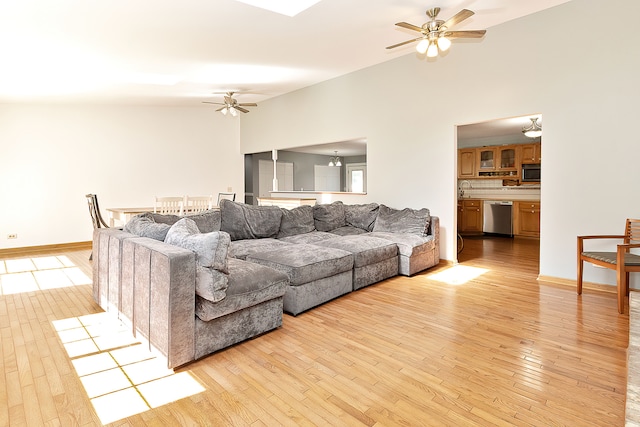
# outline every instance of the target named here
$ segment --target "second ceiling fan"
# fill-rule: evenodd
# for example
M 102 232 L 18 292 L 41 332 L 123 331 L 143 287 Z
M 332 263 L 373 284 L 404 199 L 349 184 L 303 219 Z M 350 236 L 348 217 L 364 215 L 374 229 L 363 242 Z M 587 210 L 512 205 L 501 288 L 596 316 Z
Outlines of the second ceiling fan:
M 466 8 L 462 10 L 446 21 L 436 19 L 441 9 L 437 7 L 436 8 L 428 9 L 426 13 L 430 20 L 422 25 L 422 27 L 404 22 L 395 23 L 395 25 L 414 31 L 420 32 L 422 36 L 389 46 L 385 49 L 392 49 L 413 42 L 419 41 L 416 50 L 422 54 L 426 53 L 428 57 L 434 57 L 438 55 L 439 50 L 445 51 L 450 47 L 452 38 L 482 38 L 485 34 L 487 30 L 451 31 L 450 28 L 475 14 Z
M 243 113 L 247 113 L 250 111 L 243 107 L 255 107 L 258 105 L 255 103 L 239 103 L 233 96 L 234 92 L 227 92 L 224 97 L 224 101 L 223 103 L 207 101 L 203 101 L 203 103 L 213 104 L 218 105 L 223 105 L 215 111 L 220 111 L 224 116 L 228 113 L 235 117 L 239 111 Z

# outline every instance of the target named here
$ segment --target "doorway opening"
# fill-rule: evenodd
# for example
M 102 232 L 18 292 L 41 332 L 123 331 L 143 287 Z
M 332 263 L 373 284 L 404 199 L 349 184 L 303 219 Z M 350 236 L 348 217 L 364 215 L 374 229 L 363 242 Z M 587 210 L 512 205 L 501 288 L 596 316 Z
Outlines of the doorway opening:
M 523 116 L 491 120 L 484 122 L 457 126 L 456 132 L 457 166 L 457 179 L 456 184 L 458 261 L 462 258 L 466 239 L 471 239 L 490 242 L 497 239 L 510 240 L 525 238 L 539 240 L 540 232 L 541 151 L 542 133 L 533 137 L 525 135 L 525 129 L 531 126 L 533 120 L 542 127 L 542 114 L 531 114 Z M 515 248 L 510 255 L 517 255 Z M 509 244 L 501 246 L 510 248 Z

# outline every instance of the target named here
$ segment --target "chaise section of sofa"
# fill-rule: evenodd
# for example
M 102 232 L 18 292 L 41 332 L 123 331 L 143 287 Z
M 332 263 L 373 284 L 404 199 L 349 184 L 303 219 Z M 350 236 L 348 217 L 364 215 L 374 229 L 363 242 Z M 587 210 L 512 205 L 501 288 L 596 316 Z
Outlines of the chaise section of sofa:
M 131 328 L 134 335 L 156 352 L 165 357 L 169 368 L 180 366 L 216 351 L 281 326 L 283 310 L 283 299 L 288 280 L 286 275 L 273 269 L 236 260 L 230 260 L 224 271 L 217 271 L 225 280 L 216 280 L 204 283 L 217 286 L 214 298 L 206 299 L 197 278 L 207 277 L 202 264 L 204 258 L 198 247 L 194 250 L 114 229 L 99 229 L 94 234 L 94 297 L 104 310 L 112 312 Z M 223 245 L 225 238 L 216 239 Z

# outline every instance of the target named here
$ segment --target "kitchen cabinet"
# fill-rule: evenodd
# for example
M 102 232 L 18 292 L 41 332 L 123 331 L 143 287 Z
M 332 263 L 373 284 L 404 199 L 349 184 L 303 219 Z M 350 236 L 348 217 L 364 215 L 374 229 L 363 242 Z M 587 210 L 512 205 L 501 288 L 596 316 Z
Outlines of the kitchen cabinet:
M 540 201 L 516 201 L 513 212 L 514 218 L 513 225 L 514 223 L 514 235 L 519 236 L 534 237 L 539 238 L 540 234 Z
M 541 143 L 535 143 L 529 144 L 522 145 L 521 150 L 521 164 L 536 164 L 541 163 Z
M 465 148 L 458 150 L 458 178 L 465 179 L 472 178 L 476 177 L 475 163 L 476 159 L 476 148 Z
M 483 223 L 482 201 L 477 199 L 463 199 L 458 201 L 458 232 L 461 234 L 478 234 L 482 233 Z
M 477 177 L 482 178 L 502 178 L 509 177 L 515 179 L 519 177 L 520 153 L 520 148 L 514 145 L 503 146 L 481 147 L 476 149 L 476 165 Z

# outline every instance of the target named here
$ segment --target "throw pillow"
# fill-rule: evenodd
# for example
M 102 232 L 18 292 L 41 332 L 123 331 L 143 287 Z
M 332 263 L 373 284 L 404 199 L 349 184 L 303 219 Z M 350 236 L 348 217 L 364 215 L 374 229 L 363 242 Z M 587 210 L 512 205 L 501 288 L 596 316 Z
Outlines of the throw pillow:
M 183 218 L 174 224 L 167 233 L 165 240 L 166 243 L 178 246 L 195 252 L 198 264 L 204 267 L 211 267 L 224 273 L 228 273 L 228 264 L 227 260 L 230 241 L 229 235 L 224 232 L 219 232 L 201 233 L 198 228 L 195 222 L 189 218 Z
M 315 230 L 315 225 L 313 215 L 313 207 L 308 205 L 304 205 L 291 209 L 282 208 L 282 217 L 279 231 L 277 238 L 287 237 L 292 235 L 305 234 Z
M 223 199 L 220 206 L 221 214 L 221 230 L 229 234 L 232 240 L 252 239 L 261 238 L 271 238 L 277 236 L 280 226 L 282 215 L 281 207 L 273 206 L 254 206 Z
M 200 265 L 196 265 L 196 270 L 195 293 L 203 298 L 213 302 L 217 302 L 220 301 L 226 297 L 226 291 L 228 287 L 228 275 L 211 267 L 204 267 Z
M 345 219 L 347 224 L 367 231 L 372 231 L 379 211 L 379 205 L 376 203 L 372 203 L 368 204 L 350 205 L 345 205 Z
M 126 232 L 142 237 L 146 237 L 161 241 L 163 242 L 170 228 L 170 225 L 155 222 L 151 213 L 142 213 L 131 218 L 125 225 L 123 229 Z
M 346 225 L 344 204 L 340 201 L 337 201 L 330 204 L 321 204 L 313 206 L 313 215 L 315 224 L 315 228 L 319 231 L 323 231 L 328 232 Z
M 393 209 L 381 204 L 379 207 L 379 212 L 373 230 L 375 232 L 386 232 L 407 233 L 422 236 L 427 236 L 430 222 L 430 211 L 426 208 L 418 210 L 407 208 L 400 210 Z
M 188 216 L 188 218 L 193 220 L 197 225 L 200 232 L 205 233 L 216 231 L 220 231 L 221 227 L 221 213 L 219 209 L 212 209 Z
M 182 218 L 181 216 L 170 214 L 150 213 L 151 216 L 153 220 L 157 223 L 167 224 L 171 226 L 172 225 Z

